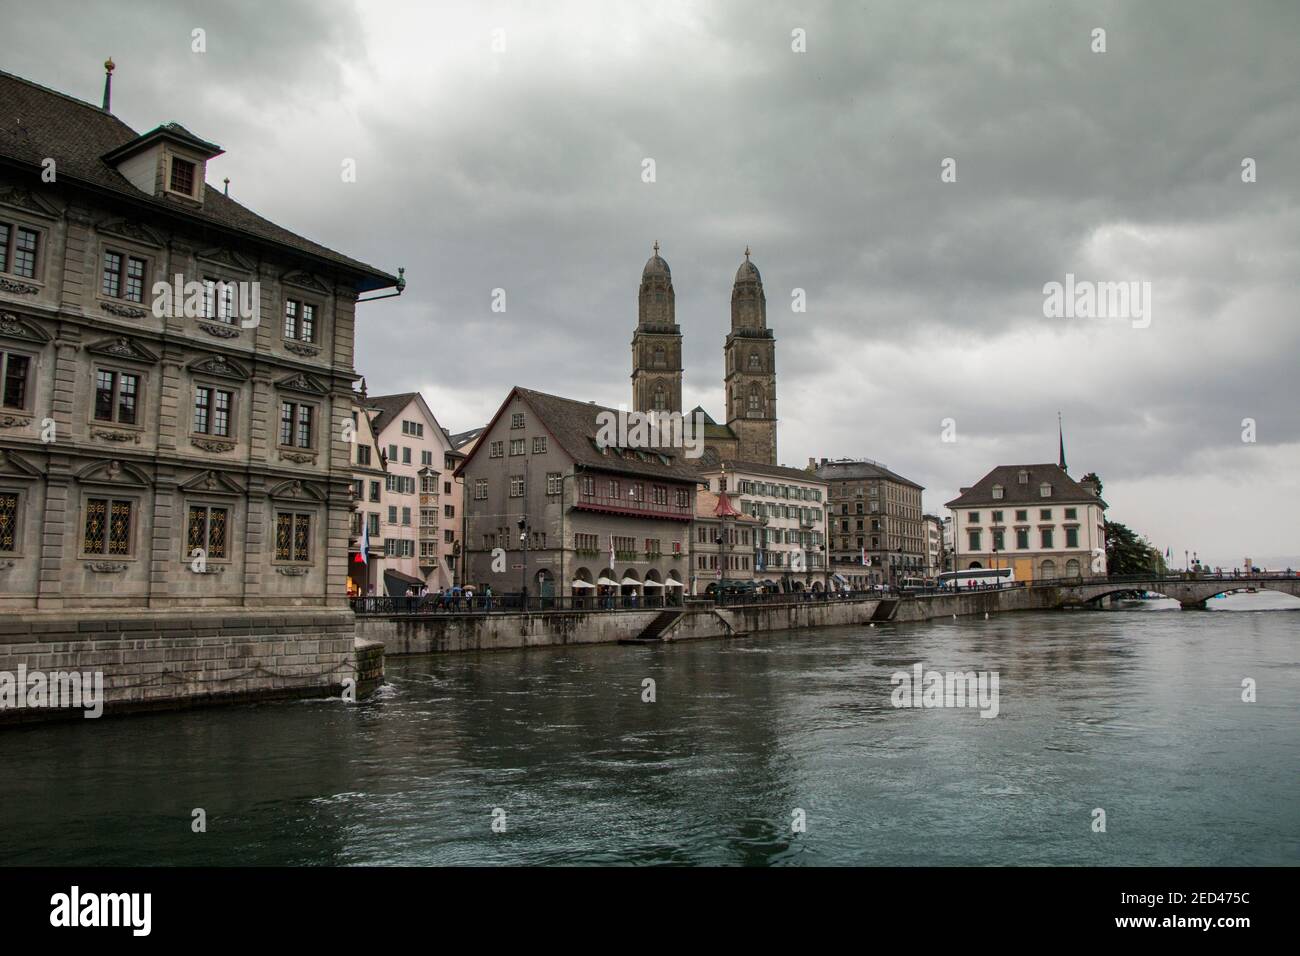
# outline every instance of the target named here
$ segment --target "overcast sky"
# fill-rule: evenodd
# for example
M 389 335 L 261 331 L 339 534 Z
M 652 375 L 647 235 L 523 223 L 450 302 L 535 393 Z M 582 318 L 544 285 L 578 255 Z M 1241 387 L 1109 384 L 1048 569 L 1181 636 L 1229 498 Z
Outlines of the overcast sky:
M 1055 460 L 1057 410 L 1064 415 L 1070 473 L 1100 472 L 1111 515 L 1165 546 L 1232 567 L 1244 559 L 1299 567 L 1300 319 L 1300 3 L 1289 0 L 1127 2 L 581 3 L 193 2 L 12 4 L 0 40 L 0 68 L 98 103 L 106 55 L 115 59 L 113 111 L 139 131 L 172 119 L 228 150 L 207 168 L 210 184 L 231 177 L 231 195 L 284 226 L 385 269 L 407 268 L 406 295 L 360 308 L 356 365 L 373 393 L 421 389 L 448 431 L 484 424 L 514 383 L 609 405 L 630 401 L 630 347 L 640 272 L 655 239 L 672 267 L 685 348 L 684 400 L 722 418 L 722 354 L 733 276 L 748 244 L 763 275 L 777 350 L 780 461 L 798 467 L 810 457 L 873 457 L 924 485 L 932 512 L 996 464 Z M 1089 282 L 1151 282 L 1150 321 L 1044 317 L 1044 285 L 1070 274 Z M 493 288 L 506 290 L 506 313 L 491 312 Z M 956 182 L 941 182 L 943 159 L 956 159 Z M 791 310 L 793 289 L 806 290 L 807 312 Z M 1242 182 L 1242 159 L 1254 159 L 1257 182 Z M 656 161 L 656 182 L 642 182 L 643 159 Z M 194 29 L 206 30 L 206 52 L 192 52 Z M 1256 442 L 1242 442 L 1244 418 L 1255 420 Z M 346 158 L 356 160 L 356 183 L 339 175 Z M 956 441 L 943 442 L 943 420 L 954 419 Z M 1105 29 L 1105 52 L 1093 52 L 1095 28 Z M 793 30 L 804 30 L 806 52 L 794 52 Z

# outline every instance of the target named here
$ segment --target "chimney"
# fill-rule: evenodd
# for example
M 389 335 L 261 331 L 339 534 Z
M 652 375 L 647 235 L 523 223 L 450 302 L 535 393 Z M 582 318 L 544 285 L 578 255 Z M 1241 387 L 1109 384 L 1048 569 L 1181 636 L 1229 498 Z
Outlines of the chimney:
M 808 462 L 808 470 L 814 470 L 817 466 L 817 461 L 815 457 L 809 457 Z
M 104 62 L 105 72 L 105 81 L 102 106 L 102 111 L 106 113 L 111 113 L 111 85 L 112 75 L 115 65 L 110 57 Z

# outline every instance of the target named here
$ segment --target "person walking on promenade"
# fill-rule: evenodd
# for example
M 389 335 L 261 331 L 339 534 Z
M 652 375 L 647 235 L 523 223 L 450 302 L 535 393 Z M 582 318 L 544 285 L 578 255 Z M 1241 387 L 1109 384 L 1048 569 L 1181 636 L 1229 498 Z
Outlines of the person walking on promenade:
M 487 611 L 491 611 L 493 606 L 493 592 L 490 584 L 485 586 L 484 592 L 485 610 Z

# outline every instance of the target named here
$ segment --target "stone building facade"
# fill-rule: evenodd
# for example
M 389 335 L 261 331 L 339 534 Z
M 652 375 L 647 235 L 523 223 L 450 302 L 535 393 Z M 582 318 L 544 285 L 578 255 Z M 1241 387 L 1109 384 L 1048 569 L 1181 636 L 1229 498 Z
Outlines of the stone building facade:
M 206 163 L 222 151 L 173 122 L 139 135 L 107 111 L 6 74 L 0 74 L 0 105 L 23 126 L 0 129 L 0 605 L 8 614 L 183 612 L 191 616 L 205 609 L 333 609 L 347 615 L 345 588 L 350 502 L 350 454 L 342 430 L 352 411 L 354 313 L 359 295 L 399 285 L 395 277 L 300 237 L 251 212 L 205 182 Z
M 679 599 L 688 575 L 689 527 L 695 513 L 696 468 L 680 449 L 630 448 L 598 445 L 602 416 L 617 416 L 617 410 L 516 387 L 509 394 L 458 471 L 465 488 L 465 581 L 481 590 L 489 584 L 497 595 L 527 590 L 531 597 Z
M 922 510 L 922 486 L 893 472 L 878 462 L 821 459 L 819 463 L 810 460 L 809 469 L 829 485 L 828 533 L 832 568 L 841 579 L 838 583 L 855 588 L 876 585 L 897 585 L 902 578 L 923 576 L 927 560 L 927 549 Z

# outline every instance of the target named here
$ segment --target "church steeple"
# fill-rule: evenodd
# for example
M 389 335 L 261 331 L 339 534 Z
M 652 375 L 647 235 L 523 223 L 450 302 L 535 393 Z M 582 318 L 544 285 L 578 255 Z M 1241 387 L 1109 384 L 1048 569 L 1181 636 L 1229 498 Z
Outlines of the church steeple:
M 1058 464 L 1062 471 L 1068 472 L 1064 448 L 1063 435 L 1063 427 L 1061 418 L 1061 414 L 1058 410 L 1058 428 L 1059 450 L 1059 459 Z
M 766 303 L 761 274 L 750 258 L 750 251 L 747 245 L 744 260 L 736 272 L 731 301 L 731 329 L 724 343 L 725 371 L 724 383 L 727 405 L 727 423 L 738 439 L 737 454 L 740 460 L 777 465 L 776 428 L 775 343 L 772 331 L 766 327 Z
M 632 341 L 632 410 L 645 412 L 655 410 L 670 412 L 682 412 L 682 336 L 675 319 L 675 296 L 669 265 L 659 254 L 659 244 L 656 239 L 653 246 L 653 254 L 645 264 L 638 294 L 638 322 Z

